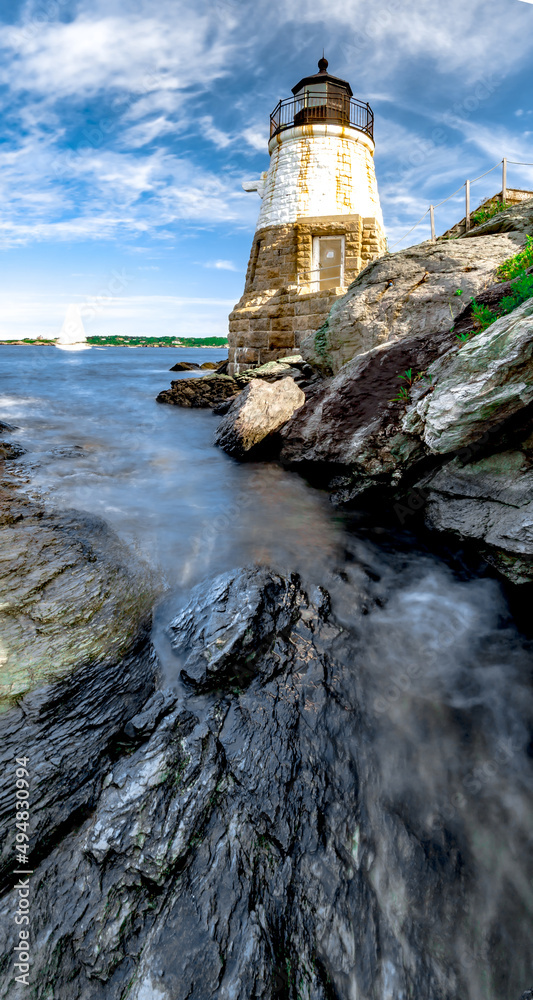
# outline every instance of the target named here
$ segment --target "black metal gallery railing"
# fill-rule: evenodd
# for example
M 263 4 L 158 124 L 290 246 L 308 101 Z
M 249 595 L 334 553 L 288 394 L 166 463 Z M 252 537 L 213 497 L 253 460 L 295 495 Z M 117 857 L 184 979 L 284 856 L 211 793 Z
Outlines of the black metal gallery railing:
M 373 127 L 374 117 L 370 106 L 354 99 L 350 99 L 347 95 L 329 94 L 307 91 L 303 96 L 280 100 L 270 117 L 270 137 L 275 135 L 291 127 L 319 122 L 329 122 L 356 129 L 363 132 L 373 138 Z

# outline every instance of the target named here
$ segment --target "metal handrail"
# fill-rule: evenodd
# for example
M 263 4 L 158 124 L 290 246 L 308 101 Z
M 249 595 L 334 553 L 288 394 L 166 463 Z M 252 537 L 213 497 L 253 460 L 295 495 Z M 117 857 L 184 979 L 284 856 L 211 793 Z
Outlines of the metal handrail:
M 303 96 L 280 100 L 270 116 L 270 138 L 282 131 L 295 126 L 320 122 L 331 122 L 356 129 L 368 135 L 373 139 L 373 130 L 374 116 L 369 104 L 349 98 L 347 94 L 339 93 L 321 93 L 306 90 Z

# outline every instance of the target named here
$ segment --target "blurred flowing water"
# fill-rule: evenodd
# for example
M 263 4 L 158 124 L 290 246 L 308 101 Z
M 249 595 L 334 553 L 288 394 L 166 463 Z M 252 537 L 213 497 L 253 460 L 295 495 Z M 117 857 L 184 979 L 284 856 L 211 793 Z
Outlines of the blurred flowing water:
M 267 563 L 283 572 L 298 571 L 309 586 L 319 584 L 331 591 L 335 613 L 356 638 L 352 695 L 372 724 L 372 747 L 361 747 L 376 786 L 367 796 L 376 837 L 373 877 L 377 898 L 398 925 L 416 916 L 433 928 L 428 959 L 451 964 L 461 984 L 461 1000 L 518 1000 L 521 992 L 533 985 L 533 873 L 531 843 L 533 828 L 533 780 L 529 747 L 532 712 L 530 643 L 514 625 L 501 585 L 495 579 L 460 576 L 431 553 L 379 544 L 379 537 L 350 531 L 323 494 L 274 464 L 238 465 L 211 445 L 217 419 L 208 411 L 193 411 L 155 404 L 155 394 L 179 376 L 168 371 L 175 360 L 205 361 L 223 356 L 219 349 L 191 350 L 104 348 L 73 354 L 50 348 L 1 347 L 0 352 L 0 418 L 20 427 L 8 436 L 28 449 L 25 457 L 8 465 L 8 474 L 32 493 L 58 506 L 84 509 L 102 515 L 128 544 L 159 573 L 167 594 L 155 619 L 163 624 L 196 583 L 221 571 L 252 562 Z M 433 859 L 439 898 L 425 898 L 423 885 L 408 900 L 401 873 L 401 853 L 391 859 L 389 838 L 380 829 L 383 801 L 406 822 L 415 843 Z M 379 1000 L 408 1000 L 395 980 L 393 956 L 382 956 L 391 966 L 389 991 Z M 438 850 L 457 865 L 453 888 L 439 872 Z

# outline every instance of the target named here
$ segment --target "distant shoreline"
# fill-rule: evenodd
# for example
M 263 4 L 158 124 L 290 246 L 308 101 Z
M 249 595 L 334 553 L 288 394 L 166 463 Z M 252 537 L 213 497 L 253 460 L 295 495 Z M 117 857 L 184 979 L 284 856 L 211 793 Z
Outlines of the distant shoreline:
M 228 349 L 229 346 L 227 342 L 219 343 L 170 343 L 158 341 L 154 342 L 129 343 L 123 342 L 118 343 L 102 341 L 94 342 L 88 338 L 86 343 L 91 347 L 104 347 L 108 346 L 134 348 L 140 347 L 182 349 L 194 350 L 195 349 Z M 52 347 L 56 347 L 56 341 L 51 341 L 37 340 L 33 341 L 29 340 L 0 340 L 0 346 L 29 346 Z

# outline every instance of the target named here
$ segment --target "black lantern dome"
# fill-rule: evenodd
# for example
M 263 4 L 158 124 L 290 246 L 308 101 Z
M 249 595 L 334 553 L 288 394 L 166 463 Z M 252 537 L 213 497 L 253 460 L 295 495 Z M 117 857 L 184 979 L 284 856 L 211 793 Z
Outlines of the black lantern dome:
M 320 92 L 334 94 L 345 94 L 349 97 L 353 97 L 353 92 L 349 83 L 328 73 L 328 60 L 323 57 L 318 61 L 319 73 L 303 78 L 292 90 L 295 97 L 299 97 L 305 90 L 316 92 Z
M 292 88 L 293 98 L 280 102 L 271 115 L 271 137 L 289 128 L 321 122 L 328 122 L 364 132 L 373 138 L 373 114 L 369 105 L 353 99 L 353 93 L 349 83 L 328 73 L 328 60 L 323 56 L 318 63 L 318 73 L 303 78 Z

